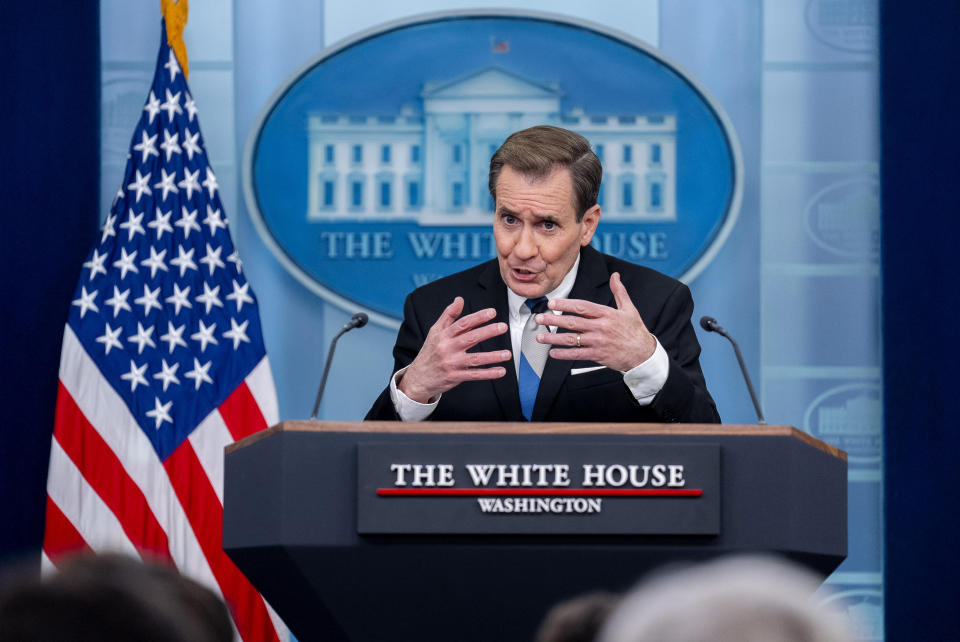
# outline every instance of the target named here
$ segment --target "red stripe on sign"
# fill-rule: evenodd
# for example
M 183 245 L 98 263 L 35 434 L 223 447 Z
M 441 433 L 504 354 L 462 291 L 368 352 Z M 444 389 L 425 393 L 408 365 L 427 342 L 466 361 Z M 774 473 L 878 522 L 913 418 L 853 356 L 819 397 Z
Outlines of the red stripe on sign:
M 164 465 L 173 487 L 229 607 L 240 636 L 249 642 L 268 640 L 279 640 L 263 600 L 247 579 L 227 556 L 222 547 L 222 507 L 189 440 L 185 440 L 165 461 Z
M 219 411 L 234 440 L 239 440 L 264 429 L 268 427 L 259 406 L 245 382 L 242 382 L 234 391 L 219 407 Z
M 124 532 L 144 559 L 172 561 L 166 534 L 151 510 L 144 494 L 127 472 L 119 459 L 95 428 L 86 418 L 66 388 L 61 383 L 58 392 L 54 437 L 81 472 L 86 481 L 117 518 Z
M 92 552 L 90 548 L 79 532 L 48 495 L 46 509 L 46 518 L 43 549 L 49 559 L 56 564 L 58 559 L 71 554 Z
M 480 488 L 476 489 L 462 488 L 381 488 L 376 491 L 378 496 L 546 496 L 553 497 L 574 496 L 578 497 L 587 496 L 702 496 L 702 489 L 588 489 L 584 488 L 570 489 L 532 488 L 508 489 L 498 489 Z

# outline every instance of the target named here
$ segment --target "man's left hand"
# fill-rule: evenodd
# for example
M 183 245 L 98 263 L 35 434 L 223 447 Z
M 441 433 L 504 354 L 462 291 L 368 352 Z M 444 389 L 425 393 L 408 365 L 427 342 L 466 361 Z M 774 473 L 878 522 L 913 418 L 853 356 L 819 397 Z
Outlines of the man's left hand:
M 566 329 L 571 332 L 543 333 L 537 335 L 538 342 L 559 347 L 550 350 L 550 356 L 554 359 L 591 361 L 618 371 L 626 372 L 646 361 L 656 350 L 656 340 L 648 330 L 622 283 L 619 273 L 613 273 L 610 279 L 610 285 L 617 307 L 613 308 L 593 302 L 577 299 L 554 299 L 549 302 L 549 309 L 566 313 L 561 315 L 546 313 L 538 315 L 536 321 L 542 325 Z

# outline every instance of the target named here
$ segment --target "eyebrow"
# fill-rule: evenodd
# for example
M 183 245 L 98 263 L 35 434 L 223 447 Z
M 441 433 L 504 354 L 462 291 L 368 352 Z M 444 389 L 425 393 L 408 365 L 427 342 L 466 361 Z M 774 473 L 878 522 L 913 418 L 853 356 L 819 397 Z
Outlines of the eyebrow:
M 553 214 L 541 215 L 533 214 L 537 222 L 550 222 L 555 224 L 559 224 L 558 219 Z M 496 215 L 500 217 L 511 216 L 519 218 L 519 214 L 506 207 L 502 206 L 496 211 Z

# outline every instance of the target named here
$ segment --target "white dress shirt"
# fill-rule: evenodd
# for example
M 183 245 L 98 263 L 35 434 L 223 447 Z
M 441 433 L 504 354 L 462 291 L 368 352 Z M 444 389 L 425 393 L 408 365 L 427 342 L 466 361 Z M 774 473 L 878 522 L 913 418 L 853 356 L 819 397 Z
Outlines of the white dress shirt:
M 656 343 L 655 351 L 647 360 L 630 370 L 623 373 L 624 381 L 641 406 L 650 404 L 655 396 L 665 384 L 669 369 L 669 360 L 665 350 L 654 336 Z M 402 368 L 394 374 L 390 382 L 390 394 L 393 405 L 402 421 L 423 421 L 435 410 L 440 398 L 431 403 L 423 404 L 409 398 L 396 386 L 406 368 Z M 523 329 L 532 312 L 525 304 L 526 298 L 513 292 L 508 287 L 507 292 L 509 312 L 509 327 L 515 370 L 519 372 L 520 348 Z M 557 288 L 546 295 L 548 299 L 567 298 L 574 285 L 578 271 L 579 255 L 574 264 Z M 549 326 L 550 332 L 556 332 L 556 326 Z M 558 311 L 551 310 L 552 314 L 562 314 Z

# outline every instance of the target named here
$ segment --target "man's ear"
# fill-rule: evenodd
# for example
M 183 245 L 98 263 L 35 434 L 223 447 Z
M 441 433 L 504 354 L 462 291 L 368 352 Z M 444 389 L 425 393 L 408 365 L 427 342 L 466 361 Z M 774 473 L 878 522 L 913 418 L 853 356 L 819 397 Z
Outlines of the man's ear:
M 601 216 L 601 210 L 599 205 L 594 205 L 586 211 L 581 221 L 580 242 L 581 247 L 589 244 L 595 232 Z

